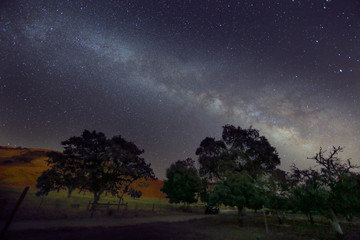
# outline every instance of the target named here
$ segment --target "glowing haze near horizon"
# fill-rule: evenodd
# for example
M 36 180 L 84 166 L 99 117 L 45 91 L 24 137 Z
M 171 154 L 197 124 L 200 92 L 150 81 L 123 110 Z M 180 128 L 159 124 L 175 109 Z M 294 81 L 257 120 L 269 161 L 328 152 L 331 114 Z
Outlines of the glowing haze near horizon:
M 332 145 L 346 146 L 342 158 L 351 157 L 354 162 L 360 163 L 360 2 L 355 0 L 329 0 L 307 1 L 296 0 L 270 1 L 159 1 L 75 1 L 7 0 L 0 2 L 0 145 L 61 149 L 60 141 L 81 133 L 85 129 L 102 131 L 109 137 L 119 134 L 145 150 L 144 158 L 151 163 L 158 177 L 163 178 L 167 167 L 177 160 L 192 157 L 201 140 L 208 136 L 220 138 L 223 124 L 231 124 L 245 128 L 251 125 L 259 130 L 279 152 L 284 170 L 294 162 L 301 168 L 313 164 L 309 159 L 320 147 L 327 148 Z

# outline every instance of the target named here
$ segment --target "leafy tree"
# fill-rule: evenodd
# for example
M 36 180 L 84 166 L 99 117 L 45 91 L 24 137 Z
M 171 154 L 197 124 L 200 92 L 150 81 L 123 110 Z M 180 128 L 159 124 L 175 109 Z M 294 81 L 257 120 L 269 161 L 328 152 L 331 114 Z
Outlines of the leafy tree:
M 277 169 L 271 172 L 271 173 L 265 181 L 263 181 L 263 189 L 265 193 L 266 200 L 265 205 L 269 208 L 275 211 L 279 224 L 283 223 L 284 216 L 284 211 L 289 209 L 290 207 L 289 194 L 290 196 L 289 189 L 289 182 L 288 175 L 283 170 Z M 281 218 L 280 213 L 283 213 Z
M 201 190 L 201 180 L 198 174 L 197 170 L 194 165 L 194 160 L 190 158 L 184 160 L 180 160 L 171 165 L 167 170 L 166 173 L 167 180 L 165 180 L 161 191 L 165 193 L 169 199 L 169 203 L 180 203 L 189 204 L 197 202 L 197 195 Z
M 138 190 L 132 189 L 130 189 L 128 193 L 131 197 L 135 199 L 136 198 L 140 198 L 142 196 L 142 192 Z
M 105 172 L 106 180 L 107 178 L 105 191 L 109 192 L 113 195 L 117 195 L 120 199 L 131 189 L 131 185 L 136 181 L 140 184 L 149 179 L 156 179 L 150 164 L 146 163 L 144 159 L 139 156 L 144 153 L 144 150 L 140 150 L 134 143 L 127 141 L 120 136 L 115 136 L 110 140 L 108 141 L 109 143 L 105 153 L 105 159 L 107 159 L 106 163 Z
M 44 171 L 37 179 L 36 189 L 37 188 L 39 189 L 36 193 L 37 196 L 43 196 L 47 195 L 51 191 L 58 191 L 63 188 L 63 186 L 61 182 L 61 177 L 57 172 L 55 169 L 51 169 Z
M 200 198 L 200 202 L 201 201 L 205 203 L 209 203 L 210 191 L 209 182 L 207 178 L 202 178 L 201 181 L 201 189 L 199 194 Z
M 265 203 L 265 199 L 264 195 L 262 195 L 260 191 L 256 191 L 258 192 L 254 192 L 254 194 L 249 198 L 248 202 L 248 206 L 246 206 L 250 209 L 252 209 L 256 212 L 258 211 L 256 210 L 262 209 Z
M 267 207 L 271 209 L 275 210 L 276 214 L 279 224 L 283 224 L 283 220 L 285 219 L 284 211 L 289 209 L 290 207 L 290 199 L 286 196 L 280 194 L 274 193 L 273 193 L 267 196 Z M 284 213 L 283 214 L 282 217 L 280 217 L 280 212 Z
M 240 171 L 245 170 L 253 177 L 264 172 L 268 172 L 274 170 L 280 163 L 280 159 L 277 152 L 275 148 L 271 146 L 266 137 L 260 136 L 259 131 L 251 127 L 248 129 L 243 129 L 240 127 L 235 127 L 231 125 L 227 125 L 223 127 L 223 131 L 222 138 L 228 149 L 232 160 L 235 161 L 236 166 L 236 170 Z
M 251 127 L 248 129 L 244 129 L 230 125 L 223 126 L 222 140 L 218 140 L 208 137 L 201 142 L 199 147 L 196 151 L 200 165 L 200 175 L 216 185 L 214 189 L 210 191 L 209 202 L 216 204 L 221 204 L 238 207 L 239 212 L 244 206 L 256 210 L 261 209 L 265 202 L 264 191 L 259 185 L 259 180 L 262 175 L 269 174 L 277 168 L 275 167 L 281 163 L 276 150 L 268 141 L 264 136 L 260 136 L 259 131 Z
M 201 176 L 206 176 L 210 179 L 224 180 L 228 171 L 241 171 L 246 170 L 254 179 L 257 175 L 274 170 L 280 163 L 280 160 L 277 152 L 275 148 L 271 146 L 267 139 L 263 136 L 260 136 L 259 131 L 251 127 L 248 129 L 244 129 L 230 125 L 223 126 L 222 140 L 217 140 L 208 137 L 203 140 L 195 154 L 199 156 L 200 170 Z
M 200 168 L 199 172 L 201 176 L 206 177 L 210 180 L 217 179 L 223 179 L 227 170 L 234 168 L 233 164 L 229 156 L 228 151 L 225 144 L 221 139 L 217 141 L 213 138 L 206 137 L 200 144 L 199 148 L 196 151 L 196 155 L 199 155 L 198 159 L 200 164 Z
M 330 198 L 330 202 L 331 202 L 335 212 L 345 217 L 349 221 L 353 220 L 354 215 L 360 213 L 360 176 L 357 174 L 341 174 L 338 180 L 332 187 Z
M 50 172 L 46 173 L 46 177 L 51 173 L 51 179 L 61 179 L 55 183 L 58 185 L 53 184 L 49 181 L 50 186 L 53 186 L 51 190 L 67 187 L 72 191 L 74 188 L 78 188 L 82 191 L 91 191 L 94 195 L 94 204 L 99 201 L 101 194 L 106 192 L 121 197 L 130 190 L 130 185 L 135 181 L 139 179 L 155 179 L 154 173 L 150 166 L 140 156 L 144 151 L 139 149 L 134 143 L 127 141 L 120 136 L 115 136 L 111 139 L 107 139 L 103 133 L 94 131 L 85 130 L 81 136 L 72 137 L 61 143 L 64 147 L 63 154 L 53 154 L 50 158 Z M 67 180 L 71 180 L 72 185 L 68 185 Z
M 222 204 L 226 206 L 237 207 L 239 214 L 245 206 L 246 207 L 256 210 L 261 208 L 264 202 L 264 198 L 261 197 L 261 189 L 257 185 L 252 177 L 244 171 L 245 172 L 228 172 L 225 180 L 218 182 L 214 188 L 211 192 L 209 197 L 209 201 L 210 205 L 217 205 Z
M 78 165 L 75 160 L 68 157 L 61 153 L 52 151 L 47 154 L 48 158 L 47 163 L 50 167 L 50 169 L 43 172 L 41 176 L 37 179 L 37 183 L 36 187 L 40 189 L 37 193 L 38 196 L 43 195 L 47 195 L 51 191 L 63 189 L 67 189 L 68 193 L 68 197 L 70 197 L 73 190 L 79 187 L 80 180 L 80 176 L 79 172 Z
M 326 210 L 327 206 L 326 206 L 329 196 L 328 192 L 320 180 L 320 176 L 317 171 L 311 170 L 302 170 L 301 172 L 294 170 L 294 175 L 301 174 L 297 178 L 302 182 L 294 186 L 291 192 L 293 209 L 296 211 L 300 211 L 307 215 L 311 224 L 314 224 L 313 215 L 316 213 L 320 213 Z
M 310 158 L 316 162 L 319 169 L 316 170 L 312 169 L 300 170 L 294 166 L 293 169 L 293 178 L 297 179 L 297 184 L 295 188 L 295 193 L 299 192 L 303 194 L 295 195 L 295 199 L 301 196 L 305 196 L 308 200 L 308 204 L 329 219 L 333 229 L 340 235 L 344 235 L 337 217 L 339 215 L 352 216 L 353 213 L 357 211 L 360 199 L 359 196 L 357 174 L 352 171 L 359 167 L 352 165 L 349 159 L 344 163 L 337 155 L 343 151 L 343 147 L 335 147 L 333 146 L 331 151 L 328 154 L 320 148 L 319 152 L 314 157 Z M 299 200 L 297 204 L 301 204 Z
M 209 199 L 209 204 L 214 206 L 222 204 L 226 206 L 237 207 L 239 214 L 246 205 L 246 199 L 243 188 L 247 189 L 242 185 L 244 178 L 240 173 L 234 173 L 228 178 L 224 181 L 219 182 L 214 188 L 211 193 Z

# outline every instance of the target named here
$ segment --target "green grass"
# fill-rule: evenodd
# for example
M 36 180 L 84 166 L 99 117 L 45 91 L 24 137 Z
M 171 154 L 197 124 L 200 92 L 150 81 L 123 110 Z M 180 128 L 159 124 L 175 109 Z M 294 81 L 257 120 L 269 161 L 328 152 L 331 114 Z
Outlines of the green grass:
M 17 213 L 17 219 L 50 219 L 73 218 L 85 218 L 91 216 L 87 209 L 89 202 L 93 200 L 93 195 L 90 193 L 83 193 L 73 192 L 70 198 L 67 197 L 67 191 L 54 192 L 50 192 L 47 196 L 39 197 L 35 195 L 37 189 L 30 189 Z M 123 201 L 127 203 L 127 207 L 125 210 L 125 206 L 120 206 L 119 211 L 117 206 L 110 206 L 113 215 L 130 216 L 140 216 L 179 213 L 178 208 L 182 206 L 181 204 L 169 204 L 168 199 L 164 198 L 163 199 L 142 197 L 139 199 L 134 199 L 126 196 Z M 0 193 L 1 199 L 6 200 L 4 210 L 0 211 L 0 219 L 6 219 L 9 215 L 21 193 L 23 189 L 0 189 Z M 119 199 L 110 195 L 103 194 L 100 199 L 99 203 L 111 203 L 115 204 L 119 202 Z M 195 210 L 203 211 L 202 204 L 196 205 L 192 204 L 191 207 Z M 109 214 L 109 211 L 105 211 L 94 212 L 98 216 Z
M 235 236 L 245 239 L 278 239 L 334 239 L 334 231 L 332 230 L 328 220 L 319 216 L 315 216 L 315 225 L 311 225 L 303 214 L 288 214 L 283 225 L 279 224 L 275 216 L 267 217 L 269 228 L 269 234 L 266 234 L 264 228 L 264 218 L 261 212 L 255 214 L 249 210 L 245 216 L 223 215 L 213 218 L 196 221 L 187 225 L 190 230 L 183 233 L 190 238 L 194 234 L 200 238 L 196 239 L 209 239 L 209 236 L 225 239 L 238 239 Z M 92 195 L 74 192 L 71 198 L 67 198 L 66 192 L 53 192 L 44 198 L 40 207 L 42 198 L 35 196 L 35 189 L 30 189 L 16 216 L 16 220 L 59 219 L 90 218 L 90 213 L 86 208 L 89 202 L 92 201 Z M 116 207 L 112 208 L 112 217 L 133 217 L 159 215 L 185 214 L 177 210 L 181 205 L 179 204 L 169 204 L 167 199 L 145 198 L 136 199 L 128 198 L 124 199 L 129 204 L 126 212 L 123 206 L 118 212 Z M 0 199 L 6 200 L 6 204 L 0 206 L 5 206 L 1 215 L 2 219 L 6 219 L 13 208 L 23 189 L 0 189 Z M 359 226 L 359 222 L 356 218 L 353 223 L 342 223 L 342 228 L 347 235 L 358 232 Z M 99 201 L 103 203 L 118 203 L 118 198 L 103 195 Z M 95 217 L 109 217 L 107 211 L 95 212 Z M 200 209 L 199 213 L 203 211 L 203 204 L 192 205 L 193 209 Z M 73 204 L 78 204 L 80 208 L 72 208 Z

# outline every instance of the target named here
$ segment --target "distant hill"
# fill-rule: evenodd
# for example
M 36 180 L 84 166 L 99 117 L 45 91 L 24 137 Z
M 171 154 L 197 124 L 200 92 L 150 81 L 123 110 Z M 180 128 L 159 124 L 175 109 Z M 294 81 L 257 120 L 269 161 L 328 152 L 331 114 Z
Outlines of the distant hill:
M 47 165 L 45 161 L 47 160 L 46 153 L 51 151 L 46 149 L 36 149 L 20 148 L 4 147 L 0 147 L 0 186 L 3 187 L 15 187 L 13 188 L 28 186 L 35 186 L 37 177 L 45 170 L 47 169 Z
M 52 151 L 47 149 L 17 148 L 0 146 L 0 187 L 13 188 L 20 188 L 28 186 L 35 188 L 36 180 L 41 173 L 48 168 L 46 161 L 48 158 L 45 154 Z M 159 180 L 147 181 L 146 184 L 134 183 L 134 188 L 142 191 L 144 197 L 163 198 L 166 196 L 159 190 L 163 185 L 163 181 Z

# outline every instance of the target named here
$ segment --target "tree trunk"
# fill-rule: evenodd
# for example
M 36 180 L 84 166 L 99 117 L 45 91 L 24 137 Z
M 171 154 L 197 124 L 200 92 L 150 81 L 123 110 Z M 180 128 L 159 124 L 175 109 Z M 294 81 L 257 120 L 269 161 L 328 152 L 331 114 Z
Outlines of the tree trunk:
M 330 211 L 330 221 L 331 225 L 337 234 L 341 238 L 342 235 L 343 237 L 343 232 L 338 220 L 337 216 L 336 215 L 332 209 Z
M 237 207 L 238 211 L 238 216 L 242 216 L 246 215 L 244 211 L 244 207 Z
M 284 211 L 281 212 L 282 216 L 282 219 L 283 223 L 286 222 L 286 216 Z
M 263 212 L 264 220 L 266 233 L 268 234 L 269 232 L 267 221 L 266 215 L 264 209 L 264 204 L 262 208 Z
M 67 197 L 70 198 L 73 190 L 72 188 L 68 188 L 68 193 Z
M 312 224 L 310 225 L 314 225 L 314 221 L 313 217 L 311 213 L 308 214 L 308 215 L 310 223 Z
M 244 225 L 244 222 L 242 212 L 243 208 L 241 208 L 237 207 L 238 213 L 238 218 L 237 216 L 238 221 L 238 225 L 241 227 L 245 226 Z
M 278 220 L 279 224 L 283 224 L 283 222 L 279 214 L 279 212 L 280 211 L 276 210 L 276 216 Z
M 94 198 L 93 203 L 96 204 L 98 203 L 96 202 L 98 202 L 100 198 L 100 194 L 102 193 L 99 192 L 94 192 Z

